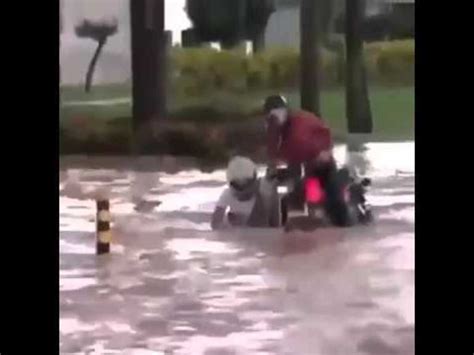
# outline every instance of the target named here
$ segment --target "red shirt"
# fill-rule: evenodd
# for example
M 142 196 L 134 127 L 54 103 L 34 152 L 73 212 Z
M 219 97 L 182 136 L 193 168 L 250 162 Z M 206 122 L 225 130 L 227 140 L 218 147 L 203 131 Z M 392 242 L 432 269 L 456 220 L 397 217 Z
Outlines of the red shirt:
M 321 151 L 332 149 L 332 140 L 330 130 L 327 126 L 321 119 L 310 112 L 302 111 L 289 112 L 288 120 L 285 126 L 281 128 L 271 123 L 268 128 L 267 139 L 267 147 L 270 158 L 281 160 L 287 163 L 303 163 L 315 160 Z

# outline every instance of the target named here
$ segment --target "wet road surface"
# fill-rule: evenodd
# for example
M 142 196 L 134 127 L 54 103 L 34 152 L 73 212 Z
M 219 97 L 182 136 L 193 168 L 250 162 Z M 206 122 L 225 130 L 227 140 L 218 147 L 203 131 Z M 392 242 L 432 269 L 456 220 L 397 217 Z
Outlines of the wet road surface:
M 130 171 L 81 169 L 61 171 L 60 224 L 60 348 L 61 354 L 233 354 L 408 355 L 414 352 L 414 143 L 371 144 L 363 157 L 354 160 L 374 179 L 369 198 L 377 220 L 374 225 L 342 229 L 322 229 L 312 233 L 293 232 L 288 235 L 279 230 L 256 229 L 210 232 L 209 219 L 215 202 L 224 185 L 225 171 L 206 173 L 193 170 L 172 174 L 153 172 L 137 174 Z M 90 191 L 106 187 L 110 191 L 114 238 L 111 255 L 95 256 L 95 204 L 93 200 L 80 198 L 71 181 L 80 182 L 81 189 Z M 139 196 L 149 201 L 161 201 L 160 205 L 137 212 L 135 208 Z M 337 150 L 339 160 L 344 160 L 344 147 Z

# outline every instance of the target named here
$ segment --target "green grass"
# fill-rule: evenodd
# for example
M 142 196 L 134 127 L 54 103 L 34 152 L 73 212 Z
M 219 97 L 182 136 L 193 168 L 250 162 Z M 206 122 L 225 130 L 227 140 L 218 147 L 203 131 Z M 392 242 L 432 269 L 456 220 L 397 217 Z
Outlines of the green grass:
M 68 86 L 64 85 L 60 87 L 61 100 L 64 102 L 73 101 L 87 101 L 102 100 L 118 98 L 131 96 L 131 83 L 124 83 L 122 84 L 94 85 L 90 93 L 84 93 L 84 85 L 76 86 Z
M 374 87 L 370 89 L 370 100 L 372 113 L 374 124 L 374 138 L 380 140 L 385 140 L 412 139 L 414 136 L 414 87 L 389 88 L 383 87 Z M 347 122 L 345 112 L 345 94 L 343 90 L 326 91 L 322 95 L 321 101 L 323 116 L 328 122 L 334 132 L 344 135 L 347 131 Z M 290 94 L 289 99 L 295 103 L 299 102 L 299 94 Z
M 172 118 L 194 121 L 204 120 L 217 121 L 257 119 L 262 101 L 268 92 L 240 94 L 226 93 L 216 93 L 205 97 L 185 98 L 170 97 L 168 105 L 170 114 Z M 370 96 L 374 125 L 373 139 L 380 140 L 397 140 L 414 139 L 414 87 L 387 87 L 375 86 L 370 88 Z M 347 132 L 345 114 L 345 96 L 344 89 L 325 90 L 322 94 L 321 101 L 324 119 L 327 120 L 334 132 L 340 136 L 344 136 Z M 95 119 L 131 118 L 131 104 L 114 104 L 105 106 L 84 105 L 80 106 L 61 106 L 61 120 L 79 116 Z M 130 97 L 130 85 L 125 84 L 94 87 L 90 94 L 85 94 L 82 87 L 61 87 L 61 101 L 65 103 L 73 101 L 91 101 Z M 296 107 L 299 105 L 299 92 L 284 92 L 288 97 L 292 105 Z

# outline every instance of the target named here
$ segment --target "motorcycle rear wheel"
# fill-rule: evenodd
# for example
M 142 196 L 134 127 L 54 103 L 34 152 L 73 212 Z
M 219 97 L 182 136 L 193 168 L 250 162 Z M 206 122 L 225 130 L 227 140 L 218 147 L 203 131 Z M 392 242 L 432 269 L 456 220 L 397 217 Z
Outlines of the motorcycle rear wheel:
M 284 196 L 280 201 L 280 226 L 286 226 L 286 225 L 288 221 L 288 200 L 287 196 Z

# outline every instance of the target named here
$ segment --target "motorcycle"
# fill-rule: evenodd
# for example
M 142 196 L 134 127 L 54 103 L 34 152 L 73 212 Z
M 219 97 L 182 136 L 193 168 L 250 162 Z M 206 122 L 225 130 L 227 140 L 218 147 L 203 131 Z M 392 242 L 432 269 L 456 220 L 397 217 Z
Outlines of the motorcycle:
M 299 174 L 290 171 L 287 166 L 279 166 L 268 178 L 275 180 L 277 199 L 277 227 L 283 227 L 287 232 L 296 229 L 311 230 L 323 226 L 327 226 L 331 224 L 326 212 L 326 196 L 319 177 L 307 175 L 303 166 L 301 166 Z M 370 205 L 367 202 L 365 196 L 367 189 L 371 184 L 370 179 L 364 178 L 360 182 L 356 182 L 354 178 L 350 176 L 348 169 L 342 168 L 337 171 L 338 184 L 341 188 L 342 199 L 345 204 L 347 225 L 366 224 L 373 222 L 373 217 Z

